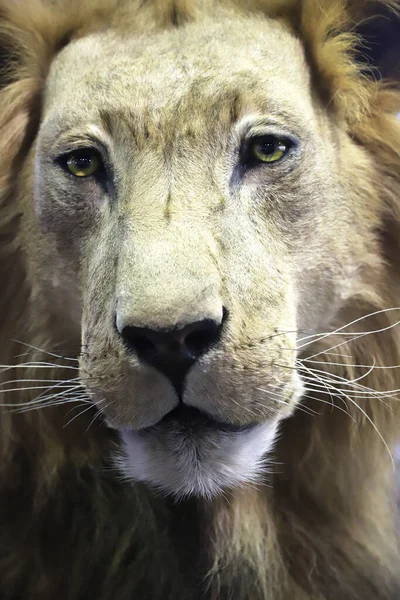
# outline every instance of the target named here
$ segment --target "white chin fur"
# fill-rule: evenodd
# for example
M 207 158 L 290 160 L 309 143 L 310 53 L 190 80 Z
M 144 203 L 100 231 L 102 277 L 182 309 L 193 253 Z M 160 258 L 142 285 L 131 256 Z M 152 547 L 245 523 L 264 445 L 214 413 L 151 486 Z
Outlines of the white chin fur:
M 272 449 L 278 429 L 278 420 L 272 420 L 244 431 L 228 432 L 206 427 L 200 431 L 183 430 L 178 428 L 155 427 L 145 431 L 129 431 L 121 433 L 122 443 L 122 455 L 117 458 L 118 469 L 129 479 L 146 483 L 156 489 L 179 498 L 193 495 L 208 498 L 218 495 L 224 490 L 259 481 L 266 472 L 267 463 L 266 454 Z

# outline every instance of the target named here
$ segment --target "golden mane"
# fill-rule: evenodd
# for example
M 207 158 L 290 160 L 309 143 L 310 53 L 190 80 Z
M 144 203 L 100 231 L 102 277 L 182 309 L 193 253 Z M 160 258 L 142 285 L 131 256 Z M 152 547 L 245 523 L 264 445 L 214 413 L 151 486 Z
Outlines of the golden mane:
M 400 107 L 398 82 L 380 81 L 355 60 L 361 43 L 355 25 L 372 14 L 378 4 L 392 11 L 400 8 L 398 1 L 367 2 L 354 0 L 276 0 L 224 1 L 232 10 L 255 12 L 283 20 L 304 42 L 316 93 L 325 99 L 327 110 L 342 120 L 352 138 L 375 160 L 375 173 L 366 178 L 361 194 L 380 202 L 385 210 L 379 227 L 381 258 L 378 266 L 371 260 L 368 287 L 341 312 L 336 335 L 305 341 L 300 361 L 304 374 L 313 378 L 312 392 L 283 427 L 271 489 L 246 489 L 209 503 L 190 500 L 180 505 L 149 494 L 140 484 L 134 488 L 115 480 L 107 470 L 103 451 L 110 446 L 110 436 L 99 429 L 86 430 L 95 413 L 91 410 L 68 427 L 63 427 L 70 405 L 18 413 L 9 407 L 20 402 L 20 408 L 37 396 L 37 390 L 16 391 L 22 378 L 31 379 L 33 389 L 51 380 L 69 380 L 79 348 L 68 348 L 67 333 L 51 320 L 38 297 L 25 262 L 27 233 L 19 227 L 27 199 L 18 173 L 32 149 L 40 120 L 42 91 L 52 58 L 71 40 L 103 27 L 146 29 L 178 26 L 213 8 L 211 3 L 192 0 L 113 0 L 63 1 L 27 0 L 19 2 L 0 1 L 0 208 L 0 364 L 16 366 L 1 373 L 3 410 L 0 427 L 0 506 L 0 565 L 2 596 L 8 600 L 20 598 L 148 598 L 148 581 L 153 581 L 154 598 L 189 598 L 186 589 L 206 589 L 210 599 L 319 600 L 342 600 L 393 600 L 400 597 L 399 554 L 395 524 L 394 478 L 389 455 L 398 435 L 400 420 L 397 394 L 400 387 L 400 369 L 389 368 L 400 363 L 400 337 L 395 325 L 399 321 L 400 269 L 400 129 L 395 116 Z M 193 549 L 201 545 L 205 550 L 195 559 L 189 558 Z M 22 375 L 17 365 L 33 363 Z M 54 362 L 54 368 L 43 369 L 41 363 Z

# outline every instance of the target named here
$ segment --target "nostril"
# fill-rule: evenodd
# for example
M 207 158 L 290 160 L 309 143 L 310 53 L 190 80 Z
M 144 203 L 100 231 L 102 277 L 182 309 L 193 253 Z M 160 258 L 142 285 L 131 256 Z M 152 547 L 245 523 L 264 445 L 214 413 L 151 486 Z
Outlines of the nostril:
M 205 330 L 195 331 L 187 335 L 185 339 L 185 345 L 189 353 L 196 358 L 207 351 L 215 342 L 217 332 L 215 327 L 213 330 Z
M 136 353 L 139 358 L 146 361 L 152 361 L 156 356 L 158 351 L 156 346 L 149 337 L 137 332 L 137 328 L 128 326 L 122 330 L 122 336 L 127 346 Z

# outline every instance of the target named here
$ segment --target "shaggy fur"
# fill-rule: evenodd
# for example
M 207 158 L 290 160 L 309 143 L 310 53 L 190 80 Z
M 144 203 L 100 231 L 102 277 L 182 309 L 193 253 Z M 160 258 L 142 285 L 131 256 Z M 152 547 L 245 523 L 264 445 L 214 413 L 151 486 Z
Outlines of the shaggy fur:
M 1 375 L 0 478 L 0 599 L 237 600 L 398 600 L 400 592 L 393 467 L 390 452 L 399 437 L 400 341 L 398 332 L 400 285 L 400 129 L 394 117 L 400 106 L 396 82 L 382 82 L 358 60 L 362 41 L 355 27 L 381 6 L 394 11 L 398 3 L 357 0 L 220 0 L 90 0 L 84 1 L 0 0 L 0 282 L 0 349 Z M 281 422 L 268 468 L 258 486 L 244 484 L 207 499 L 191 494 L 177 502 L 142 484 L 122 480 L 112 460 L 116 454 L 131 474 L 118 432 L 154 423 L 174 406 L 175 396 L 160 374 L 148 373 L 127 354 L 114 328 L 114 290 L 118 290 L 118 318 L 159 327 L 219 314 L 221 300 L 213 292 L 218 286 L 231 311 L 218 347 L 190 376 L 187 391 L 191 404 L 234 425 Z M 238 194 L 240 174 L 220 159 L 227 154 L 227 132 L 235 127 L 236 140 L 268 92 L 269 110 L 296 115 L 308 152 L 295 174 L 277 170 L 267 181 L 251 180 L 248 188 L 261 186 L 264 192 Z M 92 98 L 101 98 L 105 146 L 114 135 L 122 142 L 112 157 L 120 193 L 84 184 L 78 191 L 54 169 L 54 132 L 98 108 Z M 174 170 L 176 140 L 183 140 L 180 157 L 195 153 L 175 171 L 174 187 L 165 174 Z M 147 150 L 149 143 L 157 149 L 161 138 L 165 143 L 163 168 Z M 293 392 L 296 371 L 308 388 L 300 400 Z M 162 436 L 159 471 L 153 475 L 146 462 L 146 482 L 163 476 Z M 141 86 L 129 83 L 132 55 Z M 176 77 L 175 64 L 184 54 L 187 68 Z M 260 39 L 273 46 L 266 64 Z M 130 102 L 142 109 L 136 119 L 126 110 Z M 111 210 L 103 201 L 105 192 L 116 201 Z M 150 241 L 157 233 L 163 241 L 161 248 Z M 157 201 L 167 198 L 160 218 Z M 204 79 L 190 81 L 191 69 Z M 214 460 L 219 444 L 208 446 Z M 222 145 L 215 150 L 214 128 Z M 281 397 L 270 391 L 277 384 Z M 116 74 L 112 89 L 106 82 Z

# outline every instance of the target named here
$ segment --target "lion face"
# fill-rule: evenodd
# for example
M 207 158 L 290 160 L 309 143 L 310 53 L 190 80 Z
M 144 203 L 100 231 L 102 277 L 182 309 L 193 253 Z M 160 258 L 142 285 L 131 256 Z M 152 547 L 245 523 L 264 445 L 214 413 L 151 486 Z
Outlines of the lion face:
M 145 481 L 169 493 L 211 496 L 225 488 L 257 479 L 281 423 L 300 401 L 304 387 L 296 369 L 298 338 L 326 330 L 341 307 L 362 285 L 364 265 L 375 249 L 372 232 L 373 208 L 360 199 L 352 177 L 354 165 L 368 160 L 349 138 L 339 118 L 328 112 L 311 92 L 310 76 L 301 43 L 282 25 L 271 20 L 221 18 L 220 23 L 196 22 L 178 30 L 124 37 L 104 32 L 71 43 L 55 58 L 47 83 L 44 112 L 34 157 L 35 207 L 45 235 L 54 242 L 57 257 L 52 260 L 58 288 L 76 289 L 61 318 L 81 319 L 82 344 L 81 377 L 111 427 L 121 432 L 122 453 L 118 463 L 129 478 Z

